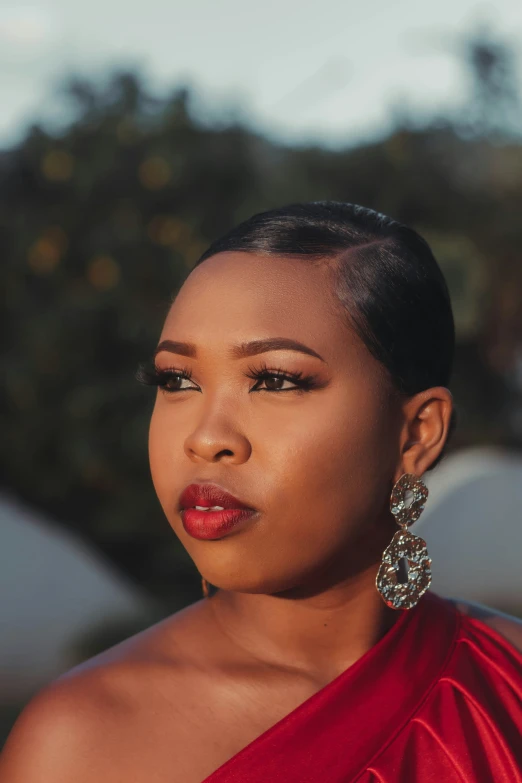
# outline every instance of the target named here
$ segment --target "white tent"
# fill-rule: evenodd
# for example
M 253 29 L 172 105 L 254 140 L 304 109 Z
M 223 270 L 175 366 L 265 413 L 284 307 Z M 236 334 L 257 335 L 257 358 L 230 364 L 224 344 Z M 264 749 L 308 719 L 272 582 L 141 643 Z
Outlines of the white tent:
M 73 664 L 68 656 L 69 647 L 76 637 L 105 618 L 134 618 L 147 609 L 147 603 L 141 594 L 80 540 L 50 523 L 46 518 L 8 497 L 0 496 L 0 700 L 5 701 L 22 697 L 69 668 Z
M 482 448 L 462 451 L 449 455 L 432 471 L 425 472 L 423 478 L 430 492 L 421 518 L 411 528 L 411 532 L 421 536 L 426 540 L 432 561 L 433 590 L 443 595 L 476 601 L 507 611 L 521 612 L 522 605 L 522 455 L 494 448 Z

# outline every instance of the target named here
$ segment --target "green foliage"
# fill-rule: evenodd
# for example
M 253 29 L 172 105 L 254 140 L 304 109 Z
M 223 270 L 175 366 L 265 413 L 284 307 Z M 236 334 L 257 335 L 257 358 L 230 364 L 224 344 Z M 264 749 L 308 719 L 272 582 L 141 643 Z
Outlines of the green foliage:
M 365 204 L 415 226 L 430 240 L 451 285 L 459 334 L 459 352 L 454 384 L 457 403 L 465 412 L 455 443 L 498 442 L 515 437 L 511 418 L 517 394 L 511 382 L 522 337 L 518 306 L 522 286 L 521 239 L 522 183 L 522 144 L 516 140 L 500 145 L 478 135 L 463 140 L 458 128 L 441 121 L 424 128 L 400 127 L 386 140 L 334 152 L 315 147 L 293 148 L 277 145 L 234 123 L 209 128 L 191 116 L 189 92 L 181 89 L 162 99 L 150 95 L 138 76 L 120 72 L 104 85 L 73 79 L 66 94 L 72 119 L 59 134 L 35 126 L 17 147 L 0 154 L 0 235 L 2 290 L 7 293 L 0 338 L 4 379 L 0 393 L 0 456 L 4 484 L 21 497 L 53 515 L 62 524 L 79 530 L 140 584 L 171 606 L 181 591 L 190 601 L 201 595 L 198 573 L 167 525 L 154 493 L 147 464 L 147 430 L 153 399 L 133 378 L 138 362 L 149 357 L 157 341 L 169 302 L 210 240 L 254 212 L 291 201 L 329 198 Z

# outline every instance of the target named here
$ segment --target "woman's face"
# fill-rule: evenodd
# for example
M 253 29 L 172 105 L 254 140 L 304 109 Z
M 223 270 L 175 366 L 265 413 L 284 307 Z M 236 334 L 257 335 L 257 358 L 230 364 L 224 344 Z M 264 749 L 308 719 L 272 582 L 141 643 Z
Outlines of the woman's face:
M 155 359 L 158 370 L 190 370 L 193 377 L 173 383 L 177 391 L 158 390 L 150 425 L 149 450 L 153 483 L 165 515 L 200 572 L 210 583 L 227 590 L 272 593 L 294 588 L 307 589 L 353 577 L 377 563 L 396 528 L 389 511 L 389 494 L 398 475 L 400 410 L 386 372 L 336 311 L 324 268 L 296 259 L 263 257 L 241 252 L 222 252 L 206 260 L 189 274 L 171 307 L 159 339 L 195 344 L 197 359 L 161 349 Z M 260 511 L 250 523 L 217 540 L 198 540 L 186 533 L 178 507 L 180 494 L 188 484 L 211 481 Z M 312 349 L 323 359 L 290 349 L 276 350 L 233 359 L 229 354 L 234 345 L 278 337 L 290 338 Z M 263 368 L 314 377 L 312 388 L 295 392 L 295 381 L 257 381 L 246 374 Z

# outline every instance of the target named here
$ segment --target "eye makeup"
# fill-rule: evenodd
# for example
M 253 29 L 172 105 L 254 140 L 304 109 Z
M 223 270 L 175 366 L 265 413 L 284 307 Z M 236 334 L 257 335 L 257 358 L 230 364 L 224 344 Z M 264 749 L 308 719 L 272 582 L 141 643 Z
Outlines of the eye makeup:
M 257 368 L 249 366 L 246 376 L 257 382 L 249 391 L 267 391 L 273 393 L 279 393 L 292 391 L 299 392 L 304 392 L 322 385 L 315 374 L 303 375 L 302 371 L 294 372 L 285 371 L 282 367 L 268 367 L 264 362 Z M 146 362 L 139 365 L 135 378 L 144 385 L 158 387 L 169 394 L 192 389 L 199 390 L 195 387 L 174 388 L 176 384 L 183 380 L 192 380 L 192 372 L 189 367 L 177 368 L 172 367 L 159 369 L 153 362 Z M 274 379 L 276 384 L 288 382 L 294 384 L 289 388 L 274 388 Z M 265 388 L 258 388 L 262 382 L 266 384 Z

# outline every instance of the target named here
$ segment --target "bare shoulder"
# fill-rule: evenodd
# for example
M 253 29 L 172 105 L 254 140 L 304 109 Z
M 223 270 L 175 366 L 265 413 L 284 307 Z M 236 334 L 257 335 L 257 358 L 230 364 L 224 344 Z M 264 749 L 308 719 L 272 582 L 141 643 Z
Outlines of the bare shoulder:
M 446 599 L 451 601 L 461 613 L 473 618 L 481 621 L 498 632 L 518 650 L 522 652 L 522 619 L 508 614 L 476 602 L 467 601 L 462 599 Z
M 8 738 L 0 759 L 0 778 L 7 783 L 34 783 L 54 780 L 58 782 L 75 779 L 80 783 L 94 778 L 88 776 L 96 772 L 95 760 L 91 750 L 98 742 L 102 725 L 111 723 L 118 710 L 123 708 L 113 688 L 107 688 L 99 676 L 72 676 L 68 681 L 56 681 L 45 688 L 32 698 L 19 717 Z
M 175 723 L 177 705 L 187 700 L 181 697 L 187 682 L 202 688 L 210 663 L 201 653 L 200 639 L 206 625 L 203 616 L 206 611 L 202 602 L 197 602 L 70 670 L 37 693 L 26 706 L 13 727 L 0 758 L 0 778 L 3 783 L 60 783 L 73 780 L 77 783 L 114 781 L 114 760 L 118 761 L 118 778 L 130 782 L 147 779 L 143 765 L 151 762 L 151 753 L 161 753 L 162 742 L 167 734 L 164 723 Z M 149 779 L 162 780 L 160 769 L 157 776 Z M 176 780 L 171 767 L 169 779 Z

